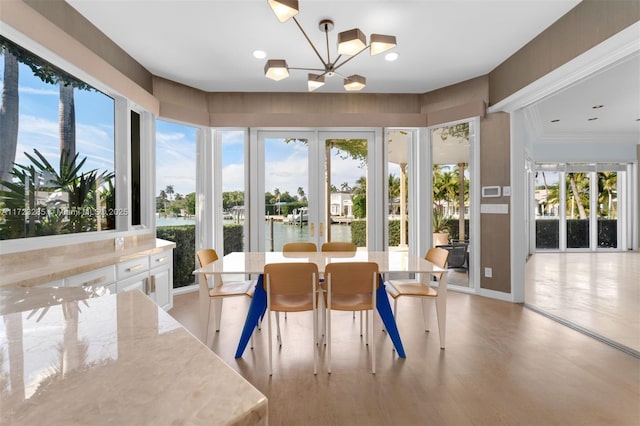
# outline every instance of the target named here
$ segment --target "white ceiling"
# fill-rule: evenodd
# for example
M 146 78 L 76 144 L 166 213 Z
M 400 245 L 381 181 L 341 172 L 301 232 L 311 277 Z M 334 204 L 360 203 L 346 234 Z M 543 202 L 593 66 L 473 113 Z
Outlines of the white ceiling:
M 330 35 L 331 58 L 335 59 L 337 32 L 358 27 L 368 36 L 372 33 L 397 35 L 399 59 L 394 62 L 385 61 L 383 55 L 371 57 L 365 52 L 340 69 L 343 75 L 360 74 L 367 78 L 365 93 L 423 93 L 483 75 L 488 73 L 579 3 L 579 0 L 398 0 L 376 1 L 352 0 L 300 0 L 300 11 L 297 18 L 322 55 L 327 54 L 324 34 L 318 28 L 319 20 L 329 18 L 336 23 Z M 319 67 L 321 63 L 292 19 L 282 24 L 278 21 L 265 0 L 142 0 L 124 1 L 102 0 L 66 0 L 77 10 L 124 50 L 153 74 L 207 91 L 306 92 L 306 71 L 292 70 L 290 78 L 277 82 L 264 78 L 263 70 L 266 59 L 285 59 L 290 67 Z M 639 63 L 637 57 L 618 68 L 613 68 L 530 107 L 538 137 L 549 140 L 571 133 L 588 131 L 630 133 L 640 140 L 640 116 Z M 317 92 L 343 92 L 341 77 L 333 77 Z M 268 58 L 255 60 L 251 53 L 258 49 L 265 51 Z M 596 112 L 591 107 L 600 104 L 606 106 Z M 586 122 L 591 116 L 599 116 L 598 120 Z

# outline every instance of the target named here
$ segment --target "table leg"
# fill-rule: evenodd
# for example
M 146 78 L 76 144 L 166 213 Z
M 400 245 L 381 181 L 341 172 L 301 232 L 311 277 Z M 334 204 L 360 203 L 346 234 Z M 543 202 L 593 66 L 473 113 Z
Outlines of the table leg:
M 443 273 L 438 285 L 438 293 L 436 297 L 436 309 L 438 324 L 440 343 L 440 348 L 445 349 L 446 318 L 446 309 L 447 287 L 446 273 Z
M 380 284 L 376 296 L 376 307 L 381 318 L 398 354 L 402 358 L 406 358 L 405 352 L 401 340 L 397 326 L 390 306 L 383 279 L 380 276 Z
M 261 317 L 263 317 L 266 311 L 267 305 L 267 299 L 263 284 L 263 275 L 261 274 L 257 280 L 255 290 L 250 305 L 240 339 L 235 356 L 235 358 L 240 358 L 245 350 L 249 340 Z

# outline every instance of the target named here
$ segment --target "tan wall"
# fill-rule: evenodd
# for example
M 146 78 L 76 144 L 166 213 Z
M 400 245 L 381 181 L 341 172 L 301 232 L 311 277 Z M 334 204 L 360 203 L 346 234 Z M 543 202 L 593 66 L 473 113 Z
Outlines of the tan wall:
M 510 210 L 508 214 L 481 214 L 480 222 L 481 232 L 481 256 L 480 263 L 481 279 L 480 283 L 482 288 L 509 293 L 511 289 L 510 276 L 511 272 L 510 263 Z M 480 139 L 480 159 L 481 163 L 480 186 L 510 186 L 510 122 L 509 114 L 503 113 L 494 113 L 481 120 Z M 509 197 L 481 198 L 481 204 L 509 204 Z M 484 273 L 484 267 L 492 267 L 492 278 L 485 278 Z
M 369 127 L 395 126 L 426 127 L 427 119 L 426 115 L 420 112 L 420 95 L 402 94 L 282 93 L 259 93 L 219 92 L 209 93 L 182 85 L 159 77 L 153 77 L 153 93 L 160 102 L 160 116 L 205 126 L 230 127 Z
M 637 174 L 638 178 L 637 185 L 637 197 L 636 199 L 639 204 L 640 202 L 640 170 Z M 637 154 L 636 159 L 637 163 L 637 167 L 640 168 L 640 144 L 636 145 L 637 150 Z M 637 237 L 638 245 L 636 246 L 636 250 L 640 250 L 640 227 L 638 227 L 637 232 Z
M 489 105 L 493 105 L 590 49 L 618 32 L 640 20 L 640 0 L 583 0 L 582 2 L 500 65 L 489 73 L 490 101 Z

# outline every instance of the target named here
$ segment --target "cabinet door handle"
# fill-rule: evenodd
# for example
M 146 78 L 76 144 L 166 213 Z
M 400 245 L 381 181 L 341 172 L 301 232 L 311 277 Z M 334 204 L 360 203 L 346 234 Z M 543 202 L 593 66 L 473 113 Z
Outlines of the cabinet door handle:
M 141 264 L 130 267 L 125 271 L 129 272 L 133 272 L 144 268 L 144 265 Z
M 101 282 L 106 280 L 107 277 L 106 276 L 102 276 L 82 283 L 82 286 L 92 286 L 97 284 Z
M 155 261 L 159 263 L 160 262 L 162 262 L 166 260 L 166 257 L 160 257 L 162 258 L 157 258 Z
M 143 290 L 146 295 L 150 294 L 149 293 L 149 279 L 148 277 L 144 279 L 144 288 Z
M 150 277 L 151 283 L 151 293 L 155 293 L 156 291 L 156 279 L 155 275 Z

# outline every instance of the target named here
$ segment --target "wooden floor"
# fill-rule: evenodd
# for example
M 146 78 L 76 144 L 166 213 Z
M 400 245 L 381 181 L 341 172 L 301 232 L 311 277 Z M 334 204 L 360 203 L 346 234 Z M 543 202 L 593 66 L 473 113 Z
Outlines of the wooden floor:
M 520 305 L 456 292 L 449 292 L 446 350 L 440 350 L 434 309 L 432 313 L 432 332 L 425 333 L 422 326 L 420 304 L 416 299 L 400 300 L 398 323 L 407 356 L 405 360 L 397 357 L 387 336 L 381 330 L 375 333 L 377 344 L 377 375 L 371 375 L 368 348 L 360 338 L 358 321 L 348 313 L 334 316 L 333 373 L 329 375 L 323 363 L 314 377 L 310 313 L 292 313 L 282 326 L 284 345 L 280 350 L 274 350 L 274 375 L 270 378 L 267 371 L 268 356 L 266 321 L 257 335 L 255 349 L 248 348 L 241 359 L 233 359 L 248 304 L 247 298 L 227 299 L 224 303 L 221 332 L 211 332 L 207 344 L 232 367 L 269 398 L 269 424 L 275 425 L 640 425 L 640 360 L 556 322 Z M 198 337 L 197 292 L 176 296 L 171 314 Z M 326 362 L 326 348 L 321 346 L 320 360 Z
M 525 303 L 553 316 L 632 350 L 640 355 L 640 253 L 630 252 L 621 253 L 536 253 L 527 261 L 526 272 Z

